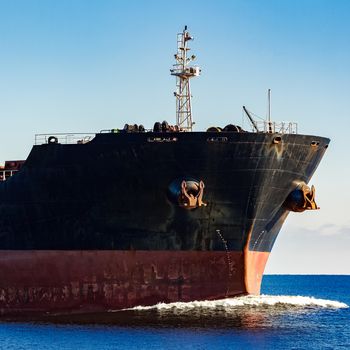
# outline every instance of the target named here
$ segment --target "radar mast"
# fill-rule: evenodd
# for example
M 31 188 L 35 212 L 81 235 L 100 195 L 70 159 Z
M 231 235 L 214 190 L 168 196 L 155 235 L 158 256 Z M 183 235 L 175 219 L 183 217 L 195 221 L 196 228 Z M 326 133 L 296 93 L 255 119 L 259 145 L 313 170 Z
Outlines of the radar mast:
M 185 26 L 183 32 L 177 34 L 177 53 L 174 55 L 176 62 L 170 71 L 172 75 L 176 77 L 176 90 L 174 93 L 176 100 L 176 123 L 178 127 L 185 131 L 191 131 L 194 123 L 192 120 L 191 96 L 190 85 L 190 79 L 200 75 L 201 69 L 197 66 L 190 65 L 190 63 L 196 59 L 195 55 L 188 56 L 188 52 L 190 49 L 187 42 L 194 39 L 187 30 L 187 26 Z

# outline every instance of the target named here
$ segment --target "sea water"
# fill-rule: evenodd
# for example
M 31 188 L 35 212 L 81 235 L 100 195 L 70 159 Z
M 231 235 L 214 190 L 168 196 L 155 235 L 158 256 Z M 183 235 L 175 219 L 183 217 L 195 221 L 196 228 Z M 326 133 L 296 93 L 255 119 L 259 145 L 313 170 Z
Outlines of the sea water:
M 262 296 L 251 296 L 213 301 L 198 301 L 186 303 L 159 304 L 148 307 L 137 307 L 127 310 L 110 312 L 107 317 L 100 319 L 96 316 L 86 324 L 77 324 L 73 318 L 68 318 L 62 323 L 0 322 L 0 349 L 85 349 L 253 349 L 350 349 L 350 276 L 300 275 L 272 275 L 263 277 Z

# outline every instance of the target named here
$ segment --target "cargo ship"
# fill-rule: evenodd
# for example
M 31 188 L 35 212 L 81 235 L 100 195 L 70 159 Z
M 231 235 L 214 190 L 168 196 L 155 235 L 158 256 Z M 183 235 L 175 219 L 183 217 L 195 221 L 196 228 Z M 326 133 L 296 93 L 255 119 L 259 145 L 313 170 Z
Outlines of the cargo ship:
M 0 312 L 2 316 L 86 314 L 168 302 L 218 299 L 259 293 L 265 265 L 281 227 L 290 211 L 299 212 L 318 209 L 315 200 L 315 188 L 307 185 L 327 149 L 330 139 L 322 137 L 298 134 L 296 124 L 272 122 L 270 117 L 260 125 L 244 107 L 253 128 L 250 132 L 230 123 L 224 127 L 210 127 L 205 131 L 193 131 L 190 80 L 202 73 L 199 67 L 191 65 L 196 56 L 189 56 L 189 43 L 192 39 L 186 27 L 177 37 L 176 62 L 170 72 L 176 79 L 176 125 L 172 126 L 165 122 L 156 122 L 150 131 L 139 125 L 126 125 L 121 129 L 113 129 L 91 134 L 36 134 L 34 147 L 25 161 L 8 161 L 0 169 Z

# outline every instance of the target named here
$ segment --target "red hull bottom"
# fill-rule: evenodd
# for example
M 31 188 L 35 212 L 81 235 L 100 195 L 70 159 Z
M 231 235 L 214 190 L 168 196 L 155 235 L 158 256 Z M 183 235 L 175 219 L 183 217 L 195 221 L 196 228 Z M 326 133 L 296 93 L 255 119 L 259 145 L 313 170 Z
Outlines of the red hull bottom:
M 258 294 L 264 269 L 269 253 L 261 252 L 213 252 L 191 251 L 0 251 L 0 311 L 1 315 L 48 314 L 103 312 L 133 307 L 139 305 L 151 305 L 161 302 L 169 302 L 218 299 L 248 294 Z

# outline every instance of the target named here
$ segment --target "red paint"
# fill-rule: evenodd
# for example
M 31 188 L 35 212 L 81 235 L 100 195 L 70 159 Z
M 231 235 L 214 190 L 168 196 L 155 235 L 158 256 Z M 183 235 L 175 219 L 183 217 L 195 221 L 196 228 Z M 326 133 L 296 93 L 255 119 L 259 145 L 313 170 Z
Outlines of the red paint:
M 215 299 L 244 293 L 242 263 L 242 254 L 234 252 L 230 253 L 231 276 L 230 277 L 227 252 L 152 251 L 0 251 L 0 308 L 2 313 L 33 312 L 77 312 L 100 311 L 166 302 Z
M 152 305 L 159 302 L 167 302 L 217 299 L 245 294 L 250 290 L 245 287 L 244 261 L 243 252 L 163 251 L 0 251 L 0 314 L 48 313 L 97 312 L 132 307 L 138 305 Z
M 247 251 L 245 253 L 245 261 L 244 265 L 245 273 L 245 283 L 247 294 L 253 294 L 257 295 L 260 294 L 260 289 L 263 275 L 266 264 L 270 253 L 268 252 Z
M 245 245 L 244 250 L 244 279 L 245 289 L 247 294 L 252 294 L 256 295 L 260 294 L 261 283 L 265 267 L 270 253 L 268 252 L 250 251 L 249 246 L 251 238 L 253 225 L 251 229 L 248 233 L 248 238 Z

